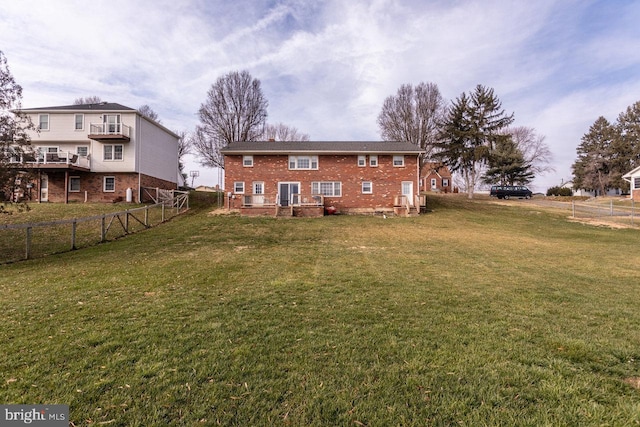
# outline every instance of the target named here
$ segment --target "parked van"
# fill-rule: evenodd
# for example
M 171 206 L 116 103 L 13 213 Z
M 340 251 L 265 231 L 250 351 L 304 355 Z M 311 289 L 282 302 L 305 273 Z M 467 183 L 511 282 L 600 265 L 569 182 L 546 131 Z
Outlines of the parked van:
M 508 199 L 511 197 L 523 198 L 528 199 L 532 197 L 532 191 L 525 186 L 492 186 L 490 192 L 490 196 L 495 197 L 499 199 Z

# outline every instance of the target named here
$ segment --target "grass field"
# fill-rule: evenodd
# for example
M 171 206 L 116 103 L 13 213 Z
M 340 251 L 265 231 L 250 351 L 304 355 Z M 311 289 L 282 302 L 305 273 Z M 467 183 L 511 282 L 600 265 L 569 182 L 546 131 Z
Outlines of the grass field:
M 68 403 L 73 425 L 150 426 L 154 425 L 433 426 L 588 425 L 628 426 L 640 424 L 640 275 L 639 230 L 586 226 L 523 201 L 506 205 L 442 196 L 428 199 L 433 212 L 416 218 L 334 217 L 284 220 L 211 215 L 201 206 L 154 229 L 83 250 L 0 267 L 0 403 Z

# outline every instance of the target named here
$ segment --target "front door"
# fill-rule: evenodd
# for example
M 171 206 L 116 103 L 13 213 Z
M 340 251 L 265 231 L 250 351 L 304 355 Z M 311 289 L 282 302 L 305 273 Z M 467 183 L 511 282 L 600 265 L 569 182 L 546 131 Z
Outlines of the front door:
M 411 181 L 403 181 L 402 184 L 402 195 L 406 197 L 409 205 L 413 206 L 414 202 L 413 201 L 413 182 Z
M 40 178 L 40 201 L 43 202 L 48 202 L 48 177 L 46 174 L 42 174 Z
M 299 193 L 299 183 L 279 183 L 279 200 L 280 206 L 288 206 L 293 203 L 295 204 L 295 198 Z

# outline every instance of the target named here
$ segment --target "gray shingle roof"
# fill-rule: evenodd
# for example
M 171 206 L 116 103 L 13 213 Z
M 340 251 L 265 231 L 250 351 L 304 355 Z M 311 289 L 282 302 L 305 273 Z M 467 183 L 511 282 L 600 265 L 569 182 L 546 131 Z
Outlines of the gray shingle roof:
M 237 154 L 293 154 L 297 153 L 338 154 L 377 153 L 380 154 L 418 154 L 422 151 L 415 145 L 407 142 L 393 141 L 291 141 L 244 141 L 242 142 L 233 142 L 221 150 L 222 154 L 232 155 Z
M 32 108 L 27 108 L 20 110 L 25 112 L 46 111 L 135 111 L 135 109 L 128 107 L 122 105 L 117 103 L 102 102 L 100 103 L 59 106 L 44 107 Z

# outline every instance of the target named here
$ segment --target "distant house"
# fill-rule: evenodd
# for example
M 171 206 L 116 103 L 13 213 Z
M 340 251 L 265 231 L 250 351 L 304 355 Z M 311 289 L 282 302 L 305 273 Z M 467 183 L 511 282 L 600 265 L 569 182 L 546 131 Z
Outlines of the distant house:
M 109 202 L 124 200 L 129 196 L 134 202 L 145 199 L 145 188 L 168 190 L 176 189 L 179 183 L 178 160 L 178 135 L 158 123 L 143 116 L 136 110 L 119 104 L 102 102 L 95 104 L 73 105 L 23 109 L 23 113 L 29 116 L 39 131 L 30 131 L 31 143 L 36 152 L 30 156 L 15 156 L 12 161 L 17 167 L 34 173 L 36 177 L 34 184 L 35 200 L 46 202 L 63 202 L 76 201 Z
M 640 201 L 640 167 L 639 166 L 621 177 L 626 181 L 630 183 L 631 198 L 635 201 Z
M 419 186 L 418 165 L 419 150 L 415 145 L 405 142 L 359 142 L 351 141 L 329 142 L 294 142 L 271 141 L 267 142 L 236 142 L 221 150 L 224 157 L 226 190 L 228 194 L 227 208 L 240 210 L 241 214 L 254 215 L 320 216 L 324 213 L 377 213 L 413 214 L 418 212 L 419 199 L 417 195 Z
M 447 166 L 438 162 L 432 162 L 424 165 L 422 170 L 421 185 L 420 190 L 426 192 L 428 191 L 433 192 L 440 192 L 447 193 L 452 192 L 452 175 Z

